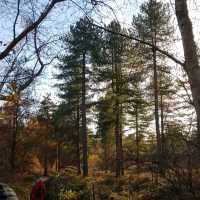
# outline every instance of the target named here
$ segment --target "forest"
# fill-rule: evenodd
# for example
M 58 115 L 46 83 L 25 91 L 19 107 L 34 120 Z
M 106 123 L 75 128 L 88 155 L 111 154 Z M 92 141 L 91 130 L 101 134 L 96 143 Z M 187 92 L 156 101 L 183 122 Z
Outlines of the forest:
M 15 192 L 19 200 L 170 200 L 200 200 L 200 84 L 199 41 L 200 2 L 183 0 L 23 0 L 0 0 L 0 7 L 0 154 L 0 182 L 9 185 Z M 45 198 L 33 198 L 31 192 L 34 185 L 40 179 L 48 179 L 45 188 Z

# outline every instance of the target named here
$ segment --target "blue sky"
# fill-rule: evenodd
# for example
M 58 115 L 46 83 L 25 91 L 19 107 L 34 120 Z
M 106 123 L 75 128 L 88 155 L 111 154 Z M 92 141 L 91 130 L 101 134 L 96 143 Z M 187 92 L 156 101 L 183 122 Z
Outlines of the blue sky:
M 77 21 L 84 13 L 80 8 L 71 4 L 61 4 L 54 8 L 53 10 L 47 18 L 41 25 L 41 33 L 40 38 L 45 41 L 51 38 L 56 38 L 61 35 L 69 31 L 69 26 Z M 107 8 L 100 8 L 96 14 L 92 13 L 96 23 L 101 24 L 108 23 L 117 16 L 118 21 L 122 23 L 122 25 L 126 27 L 131 27 L 132 15 L 137 13 L 139 9 L 139 5 L 145 0 L 117 0 L 113 1 L 109 1 L 109 6 L 112 7 L 114 12 Z M 59 100 L 57 96 L 56 88 L 53 87 L 56 82 L 53 77 L 53 75 L 56 71 L 54 65 L 50 65 L 43 73 L 43 74 L 37 81 L 35 85 L 34 96 L 40 101 L 45 94 L 50 93 L 53 101 L 58 102 Z M 6 9 L 0 7 L 0 41 L 4 41 L 5 44 L 12 39 L 12 30 L 13 16 L 15 16 L 15 8 L 13 12 L 14 7 L 16 7 L 16 0 L 9 0 L 15 2 L 8 6 L 13 9 Z M 194 1 L 189 1 L 189 7 L 190 13 L 193 23 L 193 25 L 196 41 L 199 42 L 200 36 L 200 2 L 196 1 L 197 5 L 194 4 Z M 182 47 L 180 42 L 174 44 L 173 49 L 173 53 L 179 57 L 183 57 Z M 54 45 L 49 45 L 48 50 L 52 51 L 52 54 L 56 54 L 60 53 L 59 48 L 61 44 L 58 42 Z M 180 68 L 174 67 L 174 71 L 178 76 L 182 76 L 182 72 L 180 72 Z M 22 17 L 19 22 L 20 22 L 17 28 L 18 33 L 20 32 L 22 27 L 19 25 L 24 23 Z M 48 0 L 41 0 L 37 1 L 45 5 Z M 5 47 L 0 45 L 0 46 L 0 52 Z M 173 0 L 162 0 L 168 2 L 173 2 Z M 179 32 L 177 28 L 177 34 L 179 37 Z M 171 6 L 173 12 L 173 3 Z M 79 6 L 83 4 L 80 2 Z M 172 63 L 172 67 L 175 65 Z M 81 2 L 83 0 L 78 0 Z
M 112 11 L 108 8 L 106 8 L 102 10 L 100 10 L 92 15 L 93 16 L 96 23 L 101 24 L 107 24 L 111 21 L 117 16 L 117 20 L 122 23 L 124 27 L 130 27 L 132 18 L 133 12 L 137 13 L 139 6 L 139 2 L 138 0 L 136 4 L 131 3 L 126 0 L 118 0 L 114 2 L 111 2 L 109 6 L 113 7 L 113 11 Z M 84 15 L 84 12 L 80 12 L 80 8 L 71 9 L 67 9 L 65 8 L 59 17 L 56 17 L 58 12 L 60 13 L 60 10 L 56 9 L 52 12 L 50 18 L 49 23 L 52 23 L 51 27 L 48 28 L 48 32 L 52 34 L 52 35 L 56 34 L 60 34 L 61 35 L 69 31 L 69 27 L 70 25 L 75 23 L 79 18 L 80 17 Z M 37 93 L 39 93 L 39 99 L 47 93 L 51 93 L 51 95 L 52 99 L 56 102 L 59 100 L 56 95 L 57 91 L 53 86 L 54 85 L 56 81 L 54 80 L 53 75 L 57 72 L 54 67 L 55 66 L 48 66 L 48 67 L 43 74 L 44 74 L 39 80 L 37 84 L 36 89 Z M 55 19 L 56 18 L 56 23 L 50 21 L 54 18 Z M 78 10 L 79 12 L 76 11 Z
M 84 15 L 86 10 L 82 11 L 78 6 L 84 6 L 83 5 L 83 1 L 79 0 L 77 7 L 71 3 L 60 4 L 55 8 L 41 25 L 42 34 L 40 36 L 42 40 L 48 40 L 48 38 L 55 38 L 65 33 L 69 30 L 69 26 L 77 21 L 80 17 Z M 106 23 L 107 24 L 113 19 L 117 16 L 117 18 L 126 28 L 131 26 L 132 15 L 137 13 L 140 5 L 145 0 L 118 0 L 112 1 L 107 0 L 108 5 L 113 8 L 113 12 L 108 8 L 104 8 L 100 7 L 99 10 L 92 14 L 96 22 L 100 24 Z M 16 13 L 16 0 L 9 0 L 14 2 L 9 5 L 11 9 L 1 8 L 0 17 L 0 41 L 4 41 L 6 43 L 12 39 L 12 29 L 13 17 Z M 56 89 L 52 86 L 55 84 L 55 80 L 53 78 L 53 73 L 56 73 L 55 69 L 52 64 L 44 71 L 42 76 L 38 80 L 35 87 L 36 88 L 36 92 L 35 96 L 38 96 L 39 99 L 47 93 L 51 93 L 54 101 L 58 101 L 56 94 Z M 190 12 L 194 25 L 194 29 L 196 40 L 199 41 L 200 37 L 200 25 L 198 21 L 200 18 L 200 11 L 199 13 L 200 2 L 195 5 L 193 1 L 189 1 Z M 59 48 L 61 44 L 58 41 L 56 45 L 51 45 L 47 48 L 54 54 L 60 53 Z M 178 56 L 182 57 L 182 50 L 181 43 L 175 45 L 174 52 Z M 18 22 L 20 22 L 17 28 L 17 32 L 20 33 L 22 27 L 20 25 L 22 21 L 23 25 L 23 15 Z M 45 5 L 48 0 L 38 0 L 41 4 Z M 45 7 L 41 5 L 39 10 L 38 8 L 38 13 Z M 171 0 L 164 0 L 167 2 L 174 2 Z M 0 46 L 1 51 L 5 46 Z M 172 5 L 172 11 L 173 9 L 173 3 Z M 26 13 L 29 15 L 31 13 Z M 22 11 L 25 12 L 26 10 Z

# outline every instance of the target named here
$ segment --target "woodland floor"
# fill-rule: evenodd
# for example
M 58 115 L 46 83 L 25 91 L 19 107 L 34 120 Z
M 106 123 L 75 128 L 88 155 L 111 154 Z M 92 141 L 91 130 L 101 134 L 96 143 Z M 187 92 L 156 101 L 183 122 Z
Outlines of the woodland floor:
M 157 184 L 155 179 L 150 172 L 140 172 L 139 176 L 134 172 L 126 171 L 124 177 L 116 178 L 114 174 L 108 173 L 106 174 L 103 172 L 98 171 L 95 175 L 88 177 L 84 179 L 80 176 L 77 176 L 73 169 L 68 169 L 63 172 L 59 174 L 53 174 L 50 176 L 54 177 L 53 187 L 48 191 L 51 193 L 56 193 L 56 191 L 62 192 L 62 195 L 58 198 L 52 197 L 51 200 L 57 200 L 55 199 L 64 200 L 171 200 L 190 200 L 199 199 L 197 194 L 186 192 L 186 188 L 183 187 L 181 191 L 168 183 L 163 179 L 159 178 L 159 183 Z M 0 172 L 1 179 L 0 181 L 8 184 L 14 189 L 18 196 L 19 200 L 28 200 L 30 195 L 31 188 L 34 183 L 40 176 L 39 174 L 17 174 L 13 176 L 8 173 Z M 61 191 L 64 187 L 66 192 Z

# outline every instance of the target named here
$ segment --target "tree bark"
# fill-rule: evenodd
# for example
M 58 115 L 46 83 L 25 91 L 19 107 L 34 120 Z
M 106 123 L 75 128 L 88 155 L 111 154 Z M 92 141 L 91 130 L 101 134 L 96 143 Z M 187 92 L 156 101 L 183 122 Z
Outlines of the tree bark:
M 120 144 L 120 124 L 119 109 L 119 102 L 118 98 L 116 98 L 115 107 L 115 136 L 116 152 L 116 177 L 119 177 L 121 174 L 121 159 Z
M 15 171 L 15 167 L 17 167 L 15 165 L 16 161 L 15 163 L 16 159 L 16 148 L 17 140 L 18 124 L 18 103 L 17 103 L 14 114 L 13 119 L 13 123 L 12 138 L 11 153 L 11 159 L 10 157 L 11 161 L 10 159 L 11 169 L 13 171 Z
M 163 98 L 163 94 L 160 94 L 160 108 L 161 116 L 160 114 L 161 128 L 161 148 L 162 156 L 164 155 L 165 149 L 165 142 L 164 127 L 164 105 Z
M 49 165 L 48 160 L 48 152 L 49 148 L 48 145 L 48 141 L 49 129 L 50 131 L 49 126 L 50 118 L 48 108 L 47 110 L 47 118 L 46 125 L 46 129 L 47 133 L 46 131 L 45 136 L 44 140 L 45 138 L 44 145 L 45 145 L 44 148 L 44 170 L 43 174 L 44 176 L 48 176 L 48 163 Z
M 59 140 L 57 143 L 57 156 L 56 165 L 56 169 L 59 173 L 61 166 L 61 143 Z
M 82 114 L 82 126 L 83 148 L 83 176 L 88 176 L 88 152 L 87 137 L 86 114 L 86 102 L 85 104 L 86 98 L 85 100 L 86 92 L 86 57 L 85 53 L 83 53 L 82 68 L 82 103 L 81 108 Z
M 137 170 L 137 174 L 139 174 L 139 131 L 138 116 L 138 109 L 136 104 L 135 112 L 135 116 L 136 130 L 136 162 Z
M 121 172 L 121 175 L 124 175 L 124 162 L 123 147 L 123 133 L 122 122 L 122 118 L 123 112 L 122 103 L 120 106 L 120 122 L 119 126 L 120 132 L 120 164 L 121 170 L 120 168 Z
M 118 66 L 117 64 L 113 62 L 115 74 L 115 109 L 115 131 L 116 149 L 116 177 L 123 175 L 123 156 L 122 139 L 122 135 L 120 129 L 121 119 L 120 115 L 121 116 L 120 100 L 119 101 L 120 95 L 119 78 L 119 71 Z
M 158 78 L 157 65 L 156 56 L 156 52 L 155 48 L 152 49 L 153 57 L 153 71 L 154 87 L 154 107 L 155 105 L 154 110 L 155 120 L 156 132 L 157 148 L 157 160 L 158 170 L 160 169 L 161 155 L 161 141 L 160 132 L 159 115 L 159 106 L 158 93 L 159 95 L 158 88 Z
M 192 93 L 194 106 L 196 111 L 197 117 L 197 126 L 199 139 L 200 141 L 200 68 L 198 59 L 196 43 L 195 43 L 192 24 L 189 15 L 188 11 L 187 2 L 186 0 L 175 0 L 176 17 L 177 17 L 178 24 L 182 39 L 182 41 L 184 52 L 185 61 L 184 65 L 184 69 L 188 77 Z
M 77 145 L 77 174 L 79 175 L 81 174 L 81 170 L 80 155 L 80 122 L 79 124 L 80 120 L 80 112 L 79 105 L 79 101 L 78 99 L 77 114 L 77 126 L 76 124 L 77 128 L 76 126 L 77 132 L 77 137 L 76 141 Z
M 48 176 L 48 160 L 47 151 L 45 148 L 44 157 L 44 170 L 43 174 L 44 176 Z

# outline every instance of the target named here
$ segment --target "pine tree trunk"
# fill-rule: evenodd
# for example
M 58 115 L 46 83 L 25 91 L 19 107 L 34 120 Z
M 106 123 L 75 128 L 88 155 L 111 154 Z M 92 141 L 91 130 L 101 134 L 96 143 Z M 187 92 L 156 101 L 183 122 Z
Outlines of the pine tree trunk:
M 176 15 L 180 32 L 181 34 L 184 52 L 185 61 L 184 65 L 184 69 L 188 76 L 189 81 L 192 93 L 193 101 L 197 116 L 197 127 L 198 131 L 199 143 L 200 145 L 200 68 L 198 58 L 196 43 L 195 43 L 192 25 L 189 15 L 188 11 L 187 2 L 186 0 L 176 0 L 175 3 Z
M 158 78 L 157 65 L 156 56 L 156 52 L 155 48 L 152 49 L 153 57 L 153 70 L 154 74 L 153 72 L 154 84 L 154 101 L 155 109 L 154 107 L 155 111 L 154 109 L 155 119 L 156 132 L 157 148 L 157 160 L 158 170 L 160 170 L 161 158 L 161 140 L 160 133 L 159 116 L 159 106 L 158 93 L 159 95 L 158 88 Z
M 47 151 L 45 148 L 44 157 L 44 170 L 43 174 L 44 176 L 48 176 L 48 160 Z
M 119 103 L 118 97 L 116 98 L 115 111 L 115 132 L 116 148 L 116 177 L 118 177 L 122 175 L 124 175 L 124 168 L 123 163 L 124 165 L 123 158 L 123 151 L 122 134 L 122 127 L 120 115 L 121 115 L 121 111 Z
M 86 57 L 85 53 L 83 53 L 82 68 L 82 103 L 81 107 L 82 121 L 82 126 L 83 148 L 83 176 L 88 176 L 88 150 L 87 141 L 87 137 L 86 114 L 86 99 L 85 101 L 86 95 Z
M 120 122 L 119 107 L 119 103 L 118 98 L 116 98 L 115 109 L 115 135 L 116 151 L 116 177 L 119 177 L 121 174 L 121 159 L 120 144 Z
M 57 142 L 57 158 L 56 165 L 56 169 L 59 173 L 60 169 L 60 168 L 61 162 L 60 164 L 61 160 L 61 143 L 59 142 Z
M 119 67 L 116 61 L 116 47 L 113 47 L 112 52 L 112 87 L 113 93 L 115 96 L 115 109 L 114 107 L 115 115 L 115 136 L 116 154 L 116 177 L 118 177 L 124 174 L 123 163 L 123 157 L 122 132 L 120 129 L 121 129 L 121 122 L 120 115 L 122 114 L 120 104 L 120 99 L 119 101 L 120 95 L 120 87 L 119 83 L 120 77 Z
M 116 83 L 115 81 L 115 99 L 116 97 L 115 104 L 115 130 L 116 148 L 116 177 L 118 177 L 124 174 L 123 165 L 123 155 L 122 138 L 122 133 L 121 128 L 122 130 L 121 123 L 121 117 L 122 111 L 119 98 L 120 98 L 119 75 L 120 75 L 119 72 L 118 66 L 115 62 L 114 64 L 115 72 Z
M 77 128 L 76 126 L 77 132 L 77 141 L 76 139 L 77 147 L 77 174 L 79 175 L 81 174 L 81 170 L 80 155 L 80 124 L 79 126 L 80 118 L 80 112 L 79 105 L 79 101 L 78 99 L 77 114 Z
M 45 139 L 44 155 L 44 171 L 43 175 L 46 176 L 48 176 L 48 141 L 49 127 L 50 117 L 48 112 L 47 114 L 47 118 L 46 127 L 46 131 L 47 131 L 44 139 Z
M 11 152 L 11 158 L 10 156 L 11 161 L 10 159 L 11 169 L 12 171 L 16 171 L 15 170 L 16 165 L 15 167 L 16 153 L 16 146 L 17 140 L 18 124 L 18 105 L 17 103 L 13 119 L 13 124 L 12 137 Z
M 138 126 L 139 128 L 138 121 L 138 109 L 136 104 L 135 113 L 135 118 L 136 122 L 135 120 L 136 124 L 136 162 L 137 170 L 137 174 L 139 174 L 139 131 Z
M 120 165 L 121 169 L 121 173 L 119 174 L 124 175 L 124 163 L 123 148 L 123 135 L 122 122 L 122 118 L 123 112 L 122 103 L 120 106 L 120 128 L 119 126 L 120 130 L 120 159 L 121 167 Z
M 164 105 L 163 100 L 163 94 L 161 94 L 160 97 L 160 105 L 161 117 L 160 115 L 161 123 L 161 151 L 162 149 L 161 153 L 162 151 L 162 157 L 164 155 L 165 149 L 165 143 L 164 128 L 164 107 L 163 103 Z

